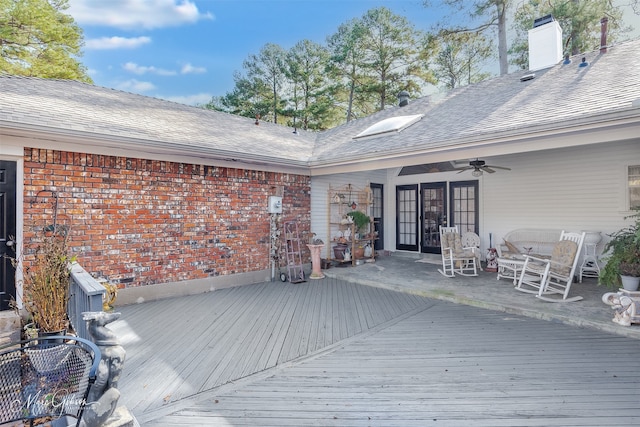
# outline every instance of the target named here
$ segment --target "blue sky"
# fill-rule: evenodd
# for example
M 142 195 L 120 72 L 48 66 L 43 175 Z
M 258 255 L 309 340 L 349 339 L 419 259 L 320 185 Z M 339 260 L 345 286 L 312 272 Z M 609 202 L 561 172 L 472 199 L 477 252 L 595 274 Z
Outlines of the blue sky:
M 340 24 L 361 16 L 369 9 L 384 6 L 405 17 L 418 29 L 427 30 L 446 15 L 446 9 L 437 7 L 425 8 L 422 0 L 70 0 L 70 13 L 83 30 L 85 40 L 84 55 L 81 60 L 89 70 L 89 74 L 97 85 L 189 104 L 206 103 L 214 96 L 222 96 L 234 88 L 234 71 L 242 72 L 242 62 L 251 54 L 257 54 L 266 43 L 275 43 L 287 49 L 304 38 L 324 44 L 327 37 L 335 32 Z

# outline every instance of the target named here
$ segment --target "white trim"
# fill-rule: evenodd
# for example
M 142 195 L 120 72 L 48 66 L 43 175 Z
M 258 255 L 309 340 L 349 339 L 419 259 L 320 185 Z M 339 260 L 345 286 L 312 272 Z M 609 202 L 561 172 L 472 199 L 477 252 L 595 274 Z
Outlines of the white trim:
M 635 163 L 630 163 L 625 165 L 624 172 L 624 184 L 623 186 L 625 190 L 624 202 L 624 206 L 627 212 L 631 213 L 632 212 L 630 196 L 629 173 L 629 167 L 640 167 L 640 163 Z
M 237 156 L 223 156 L 220 152 L 216 153 L 205 148 L 184 148 L 179 155 L 174 146 L 168 146 L 164 149 L 153 147 L 143 147 L 132 142 L 109 140 L 101 141 L 97 140 L 69 138 L 61 139 L 56 135 L 27 134 L 23 135 L 2 135 L 2 142 L 3 152 L 6 146 L 7 152 L 18 153 L 22 156 L 25 147 L 32 148 L 46 149 L 111 156 L 115 156 L 200 165 L 254 170 L 267 172 L 286 173 L 309 176 L 309 170 L 305 162 L 291 162 L 280 160 L 272 162 L 262 161 L 250 161 Z
M 24 239 L 24 197 L 19 197 L 24 195 L 24 158 L 22 157 L 16 160 L 16 237 L 16 257 L 21 263 L 22 257 L 22 251 Z M 16 292 L 16 301 L 18 309 L 23 309 L 23 278 L 21 264 L 19 264 L 16 270 L 15 282 Z
M 398 167 L 410 164 L 431 163 L 492 156 L 524 153 L 568 147 L 573 147 L 637 139 L 640 134 L 640 122 L 637 109 L 629 108 L 599 117 L 589 117 L 593 122 L 589 122 L 584 119 L 574 119 L 569 126 L 566 121 L 549 126 L 539 126 L 509 131 L 493 133 L 497 136 L 486 136 L 479 139 L 463 138 L 457 140 L 449 140 L 440 145 L 434 143 L 425 148 L 425 144 L 419 144 L 420 148 L 410 148 L 404 151 L 367 153 L 360 153 L 349 156 L 344 156 L 339 160 L 333 159 L 325 161 L 310 161 L 311 176 Z

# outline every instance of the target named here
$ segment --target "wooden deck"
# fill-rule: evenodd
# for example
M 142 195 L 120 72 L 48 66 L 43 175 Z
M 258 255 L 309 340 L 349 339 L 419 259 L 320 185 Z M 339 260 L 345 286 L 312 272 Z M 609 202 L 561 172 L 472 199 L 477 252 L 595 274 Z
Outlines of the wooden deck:
M 317 425 L 342 426 L 599 426 L 640 424 L 640 341 L 606 333 L 414 296 L 384 289 L 327 279 L 299 284 L 268 283 L 216 291 L 209 294 L 123 307 L 123 317 L 111 327 L 121 336 L 128 356 L 121 384 L 122 400 L 144 426 L 294 426 Z
M 309 354 L 396 318 L 419 307 L 426 307 L 435 303 L 427 298 L 327 279 L 298 284 L 284 283 L 267 283 L 220 290 L 207 294 L 148 303 L 120 308 L 123 319 L 112 325 L 127 350 L 127 359 L 120 387 L 127 407 L 137 415 L 250 375 Z

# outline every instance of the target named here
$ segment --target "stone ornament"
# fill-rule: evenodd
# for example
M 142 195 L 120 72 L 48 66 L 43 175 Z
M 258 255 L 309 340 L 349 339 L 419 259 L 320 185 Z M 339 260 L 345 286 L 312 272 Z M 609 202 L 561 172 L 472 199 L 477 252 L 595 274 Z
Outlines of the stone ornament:
M 122 313 L 108 313 L 102 312 L 82 312 L 83 318 L 87 323 L 87 328 L 91 338 L 101 351 L 101 358 L 97 374 L 97 379 L 90 389 L 85 410 L 81 421 L 79 425 L 83 427 L 92 427 L 96 426 L 107 427 L 122 427 L 135 426 L 133 417 L 126 408 L 117 406 L 120 394 L 117 387 L 124 363 L 126 353 L 114 332 L 105 326 L 118 319 Z
M 640 292 L 626 292 L 622 290 L 616 293 L 612 292 L 606 293 L 603 295 L 602 300 L 605 304 L 610 305 L 615 312 L 612 321 L 622 326 L 631 326 L 632 323 L 640 324 Z M 635 296 L 630 294 L 638 294 Z

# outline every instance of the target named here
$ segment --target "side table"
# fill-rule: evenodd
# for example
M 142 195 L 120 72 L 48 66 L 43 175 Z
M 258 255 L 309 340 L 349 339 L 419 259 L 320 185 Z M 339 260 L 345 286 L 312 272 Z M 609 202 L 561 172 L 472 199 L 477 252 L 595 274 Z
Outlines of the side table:
M 593 277 L 597 278 L 599 276 L 600 270 L 598 263 L 596 251 L 597 244 L 591 243 L 583 243 L 583 261 L 580 267 L 579 274 L 579 282 L 582 283 L 584 277 Z
M 506 258 L 498 258 L 497 261 L 498 268 L 497 269 L 497 280 L 503 278 L 512 279 L 514 286 L 517 284 L 519 277 L 525 262 L 524 259 Z

